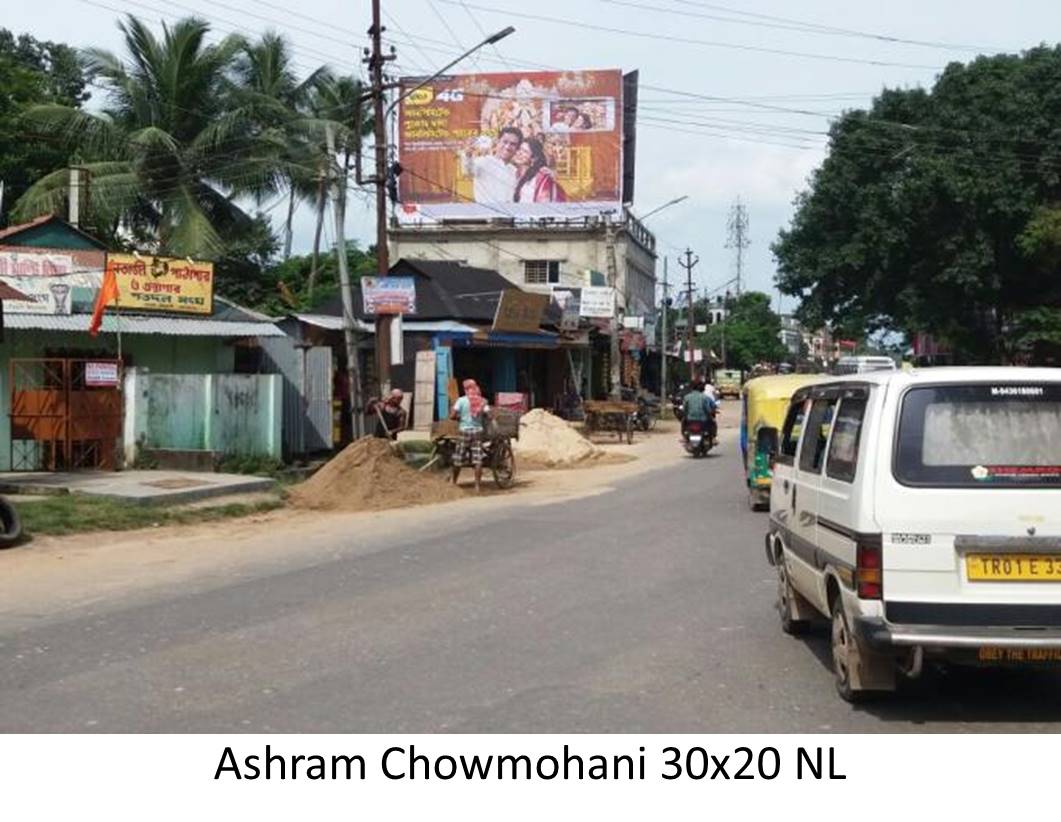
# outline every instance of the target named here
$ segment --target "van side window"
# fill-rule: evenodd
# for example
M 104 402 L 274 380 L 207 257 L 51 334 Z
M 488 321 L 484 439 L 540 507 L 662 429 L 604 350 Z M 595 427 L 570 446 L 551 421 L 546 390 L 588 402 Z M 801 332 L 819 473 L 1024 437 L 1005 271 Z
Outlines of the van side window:
M 829 477 L 846 482 L 853 482 L 856 473 L 861 430 L 868 401 L 864 398 L 847 397 L 842 400 L 836 419 L 826 464 L 826 473 Z
M 791 404 L 784 425 L 780 451 L 780 455 L 789 458 L 789 462 L 794 458 L 797 451 L 802 429 L 806 401 L 800 400 Z
M 837 398 L 815 400 L 805 426 L 806 432 L 800 454 L 799 469 L 811 473 L 819 473 L 821 469 L 837 403 Z

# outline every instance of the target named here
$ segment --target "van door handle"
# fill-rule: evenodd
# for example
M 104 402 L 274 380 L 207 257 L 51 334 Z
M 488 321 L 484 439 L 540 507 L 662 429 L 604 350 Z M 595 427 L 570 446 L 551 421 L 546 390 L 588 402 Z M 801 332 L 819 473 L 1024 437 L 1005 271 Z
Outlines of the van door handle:
M 797 495 L 798 489 L 798 485 L 792 489 L 791 509 L 793 513 L 796 511 Z
M 783 482 L 783 488 L 784 492 L 788 493 L 790 486 L 790 482 L 786 478 Z

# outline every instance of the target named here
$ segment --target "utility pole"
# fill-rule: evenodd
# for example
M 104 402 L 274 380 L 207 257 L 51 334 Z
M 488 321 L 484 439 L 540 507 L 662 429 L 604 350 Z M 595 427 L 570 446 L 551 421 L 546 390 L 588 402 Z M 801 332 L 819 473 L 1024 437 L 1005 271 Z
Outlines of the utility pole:
M 686 348 L 689 359 L 689 372 L 691 380 L 695 372 L 695 363 L 693 349 L 694 315 L 694 298 L 695 294 L 692 283 L 692 271 L 699 261 L 698 259 L 689 248 L 684 253 L 684 260 L 679 259 L 679 264 L 686 270 L 688 307 L 688 315 L 686 331 Z
M 387 137 L 386 132 L 384 67 L 386 63 L 397 58 L 392 47 L 391 54 L 384 55 L 382 44 L 383 25 L 381 19 L 381 0 L 372 0 L 372 25 L 368 32 L 372 43 L 371 51 L 362 62 L 367 64 L 370 82 L 370 94 L 373 102 L 375 170 L 372 180 L 375 186 L 376 200 L 376 243 L 377 271 L 380 276 L 386 276 L 390 269 L 387 230 Z M 375 322 L 375 345 L 377 361 L 377 371 L 381 397 L 390 391 L 390 330 L 393 317 L 377 315 Z M 360 135 L 360 122 L 355 125 Z
M 662 305 L 661 332 L 661 408 L 666 408 L 665 400 L 668 395 L 667 373 L 668 357 L 668 340 L 669 291 L 668 272 L 668 256 L 663 257 L 663 281 L 662 286 L 663 290 Z
M 748 237 L 749 221 L 747 210 L 739 198 L 731 210 L 728 221 L 728 240 L 725 247 L 735 249 L 736 253 L 736 296 L 740 297 L 742 290 L 743 266 L 743 252 L 751 245 Z
M 351 418 L 351 435 L 354 440 L 358 439 L 364 434 L 361 398 L 361 378 L 358 355 L 353 303 L 345 237 L 345 220 L 348 177 L 348 159 L 345 167 L 337 170 L 332 188 L 336 237 L 336 251 L 343 309 L 343 327 L 347 366 L 348 396 Z M 326 130 L 326 140 L 329 154 L 332 158 L 336 157 L 335 135 L 330 125 Z M 359 140 L 360 136 L 356 135 L 354 139 Z

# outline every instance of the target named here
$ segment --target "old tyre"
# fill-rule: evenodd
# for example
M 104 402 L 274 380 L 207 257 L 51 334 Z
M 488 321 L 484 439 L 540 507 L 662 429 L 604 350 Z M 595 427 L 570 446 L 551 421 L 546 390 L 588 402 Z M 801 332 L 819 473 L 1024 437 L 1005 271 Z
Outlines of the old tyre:
M 870 693 L 853 685 L 854 672 L 860 663 L 858 643 L 850 628 L 849 621 L 844 612 L 841 596 L 836 596 L 832 609 L 831 642 L 836 690 L 841 698 L 850 703 L 858 703 L 866 700 Z
M 0 545 L 0 549 L 14 546 L 22 539 L 22 527 L 20 518 L 16 509 L 4 498 L 0 497 Z
M 778 578 L 777 600 L 776 604 L 780 618 L 781 628 L 786 634 L 799 635 L 805 632 L 809 626 L 808 621 L 795 618 L 798 603 L 801 595 L 792 587 L 783 556 L 778 558 L 775 566 Z
M 498 487 L 502 489 L 510 488 L 514 483 L 516 471 L 514 454 L 509 439 L 501 440 L 496 446 L 492 468 L 495 481 Z

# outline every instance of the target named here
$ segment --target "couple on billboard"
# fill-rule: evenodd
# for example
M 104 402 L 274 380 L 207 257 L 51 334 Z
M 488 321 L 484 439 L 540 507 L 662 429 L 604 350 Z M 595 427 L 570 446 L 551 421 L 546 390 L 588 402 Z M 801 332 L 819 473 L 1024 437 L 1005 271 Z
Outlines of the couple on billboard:
M 550 203 L 567 201 L 566 193 L 557 181 L 540 137 L 530 136 L 525 137 L 520 128 L 507 126 L 500 130 L 488 153 L 476 156 L 475 146 L 489 145 L 489 137 L 482 136 L 464 150 L 461 157 L 464 173 L 473 179 L 474 201 L 478 203 Z

